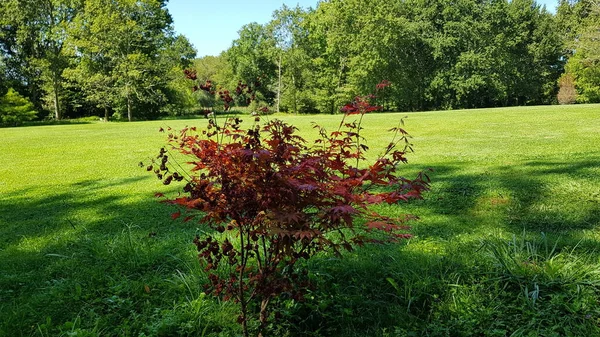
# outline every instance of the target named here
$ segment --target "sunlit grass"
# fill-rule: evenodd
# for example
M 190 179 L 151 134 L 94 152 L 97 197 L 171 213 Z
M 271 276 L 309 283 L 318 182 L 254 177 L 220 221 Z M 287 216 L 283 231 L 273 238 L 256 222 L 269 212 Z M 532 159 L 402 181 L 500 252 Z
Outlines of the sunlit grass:
M 367 247 L 340 260 L 330 256 L 310 262 L 315 283 L 322 286 L 307 303 L 291 305 L 280 328 L 297 335 L 376 336 L 402 336 L 426 330 L 429 335 L 448 335 L 465 330 L 464 335 L 518 335 L 534 328 L 541 335 L 551 335 L 548 331 L 598 333 L 600 313 L 589 304 L 600 299 L 595 273 L 573 275 L 581 282 L 581 293 L 572 293 L 569 287 L 576 284 L 550 277 L 554 265 L 585 270 L 600 268 L 600 133 L 600 105 L 576 105 L 368 115 L 362 123 L 372 159 L 390 142 L 390 131 L 405 116 L 405 129 L 411 134 L 414 151 L 400 173 L 408 177 L 431 167 L 432 185 L 424 200 L 406 205 L 380 206 L 388 216 L 412 212 L 420 217 L 411 230 L 414 238 L 400 245 Z M 238 332 L 234 307 L 200 295 L 204 276 L 190 240 L 203 226 L 170 220 L 171 208 L 155 200 L 153 192 L 171 190 L 138 165 L 156 155 L 166 139 L 158 128 L 206 125 L 203 119 L 123 123 L 100 123 L 2 128 L 0 174 L 0 336 L 61 335 L 77 330 L 95 335 L 233 335 Z M 497 264 L 511 252 L 492 254 L 512 242 L 555 245 L 560 258 L 546 257 L 536 275 L 549 282 L 508 273 Z M 305 139 L 317 137 L 311 123 L 315 121 L 331 131 L 337 128 L 341 115 L 281 116 L 268 118 L 281 118 L 297 126 Z M 524 294 L 537 284 L 542 286 L 540 299 L 534 304 Z M 487 323 L 495 326 L 485 331 L 477 330 Z M 520 252 L 517 261 L 527 261 Z

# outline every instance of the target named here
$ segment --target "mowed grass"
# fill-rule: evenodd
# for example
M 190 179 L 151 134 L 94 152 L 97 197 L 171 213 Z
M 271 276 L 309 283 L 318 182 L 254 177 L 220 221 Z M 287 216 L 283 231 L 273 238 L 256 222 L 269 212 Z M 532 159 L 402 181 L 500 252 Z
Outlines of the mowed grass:
M 600 336 L 600 105 L 577 105 L 367 115 L 362 125 L 373 158 L 390 140 L 388 129 L 397 125 L 403 116 L 415 150 L 401 171 L 407 178 L 431 167 L 432 187 L 423 201 L 379 208 L 388 215 L 411 213 L 421 217 L 413 226 L 414 238 L 400 244 L 364 247 L 340 260 L 326 253 L 306 264 L 317 287 L 305 303 L 288 303 L 272 335 L 344 336 Z M 188 125 L 204 126 L 205 119 L 126 123 L 100 123 L 0 129 L 3 164 L 0 168 L 0 336 L 239 336 L 234 306 L 201 294 L 205 277 L 194 255 L 193 236 L 204 230 L 203 225 L 170 220 L 173 209 L 155 200 L 154 192 L 175 191 L 177 187 L 165 186 L 137 164 L 155 156 L 165 143 L 165 135 L 157 132 L 160 127 L 178 129 Z M 307 139 L 315 138 L 312 121 L 334 130 L 342 116 L 280 116 L 298 127 Z

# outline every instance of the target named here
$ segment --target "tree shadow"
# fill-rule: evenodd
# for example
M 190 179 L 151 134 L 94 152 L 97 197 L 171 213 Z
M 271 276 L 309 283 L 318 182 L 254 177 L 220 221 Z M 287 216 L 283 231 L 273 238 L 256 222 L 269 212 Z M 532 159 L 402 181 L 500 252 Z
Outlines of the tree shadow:
M 42 195 L 38 198 L 27 197 L 35 194 L 33 189 L 16 191 L 5 195 L 0 200 L 0 301 L 0 335 L 4 332 L 11 336 L 29 336 L 35 334 L 39 326 L 47 326 L 50 319 L 54 333 L 61 324 L 79 319 L 80 325 L 92 328 L 97 323 L 101 324 L 107 335 L 118 335 L 124 325 L 141 332 L 144 322 L 135 322 L 135 317 L 143 314 L 149 317 L 157 307 L 170 308 L 174 299 L 181 298 L 165 282 L 180 270 L 190 270 L 192 264 L 196 264 L 192 241 L 198 227 L 171 220 L 172 207 L 148 196 L 131 197 L 114 189 L 124 188 L 144 179 L 138 177 L 108 181 L 84 181 L 57 189 L 56 193 Z
M 135 322 L 135 317 L 150 317 L 156 308 L 172 307 L 174 301 L 185 301 L 184 296 L 163 284 L 178 270 L 189 270 L 189 264 L 197 264 L 191 242 L 197 226 L 170 221 L 171 207 L 151 198 L 109 192 L 115 185 L 123 188 L 149 178 L 130 178 L 110 181 L 82 181 L 37 198 L 28 197 L 37 193 L 31 188 L 5 194 L 0 201 L 0 312 L 7 313 L 0 320 L 0 328 L 16 336 L 29 334 L 48 317 L 59 324 L 81 317 L 89 327 L 100 321 L 109 326 L 134 325 L 131 331 L 140 331 L 142 322 Z M 466 269 L 463 259 L 443 251 L 447 242 L 455 237 L 496 226 L 514 233 L 549 233 L 561 238 L 561 244 L 589 248 L 597 247 L 599 241 L 581 234 L 583 230 L 596 230 L 600 224 L 600 196 L 590 195 L 587 201 L 579 195 L 564 202 L 554 198 L 551 176 L 566 177 L 582 184 L 598 186 L 596 172 L 599 163 L 594 158 L 564 163 L 532 161 L 518 167 L 506 166 L 491 167 L 485 171 L 465 174 L 467 165 L 432 165 L 432 190 L 425 195 L 425 200 L 389 207 L 390 213 L 399 210 L 420 216 L 421 220 L 414 224 L 415 241 L 436 241 L 430 251 L 407 250 L 404 246 L 372 246 L 352 254 L 345 260 L 328 257 L 319 258 L 309 264 L 317 283 L 326 290 L 315 290 L 314 300 L 299 309 L 297 318 L 290 317 L 290 322 L 298 328 L 330 335 L 353 329 L 370 333 L 395 324 L 399 320 L 420 320 L 427 316 L 456 272 Z M 467 239 L 460 248 L 476 250 Z M 557 200 L 556 207 L 540 207 L 552 203 Z M 331 322 L 351 325 L 327 326 Z M 490 223 L 490 212 L 496 222 Z
M 514 195 L 514 200 L 507 213 L 507 225 L 514 230 L 521 230 L 543 232 L 553 232 L 565 235 L 573 231 L 597 229 L 600 224 L 600 194 L 594 194 L 598 189 L 599 174 L 592 171 L 600 169 L 600 161 L 589 160 L 562 163 L 552 162 L 527 162 L 521 168 L 505 167 L 499 168 L 503 173 L 496 178 Z M 588 195 L 586 189 L 590 191 Z
M 482 247 L 485 240 L 501 239 L 507 234 L 512 233 L 526 240 L 543 235 L 557 255 L 563 249 L 580 256 L 587 256 L 598 249 L 600 235 L 589 235 L 600 227 L 600 194 L 576 193 L 569 197 L 569 191 L 555 192 L 573 182 L 575 190 L 580 184 L 590 191 L 598 191 L 600 162 L 590 158 L 568 162 L 527 162 L 519 166 L 491 166 L 477 173 L 467 173 L 466 165 L 433 165 L 431 192 L 425 193 L 425 200 L 392 206 L 383 211 L 392 212 L 395 208 L 421 217 L 412 230 L 416 238 L 405 244 L 363 247 L 339 260 L 335 257 L 317 258 L 308 263 L 318 288 L 308 303 L 289 314 L 297 335 L 313 335 L 305 331 L 317 331 L 323 335 L 381 336 L 383 331 L 424 332 L 426 328 L 438 328 L 459 331 L 461 326 L 448 326 L 440 316 L 450 314 L 438 306 L 439 302 L 451 303 L 455 293 L 464 288 L 471 305 L 493 313 L 493 308 L 488 308 L 484 294 L 504 277 Z M 508 297 L 495 303 L 518 305 L 515 310 L 529 311 L 526 301 L 518 302 L 523 289 L 495 289 Z M 495 314 L 486 317 L 478 316 L 479 324 L 494 324 Z M 497 331 L 515 331 L 519 326 L 502 327 Z M 511 317 L 509 313 L 497 315 L 504 319 Z M 461 321 L 460 311 L 453 319 Z M 399 327 L 406 330 L 393 330 Z
M 409 213 L 417 216 L 421 219 L 414 223 L 411 233 L 419 237 L 426 238 L 447 239 L 457 235 L 471 232 L 484 224 L 473 220 L 472 210 L 476 207 L 478 200 L 485 191 L 486 175 L 458 173 L 465 170 L 460 164 L 454 165 L 439 164 L 426 167 L 417 167 L 421 171 L 432 170 L 427 174 L 431 179 L 430 190 L 423 195 L 423 200 L 412 201 L 407 204 L 400 204 L 396 207 L 404 208 Z
M 466 166 L 456 165 L 432 165 L 433 171 L 430 175 L 432 181 L 431 190 L 425 194 L 423 201 L 414 202 L 406 206 L 409 212 L 422 218 L 415 224 L 414 233 L 421 237 L 447 239 L 481 229 L 496 227 L 500 229 L 518 233 L 524 231 L 552 233 L 566 235 L 575 231 L 597 229 L 600 225 L 600 192 L 598 181 L 600 181 L 600 160 L 593 157 L 580 160 L 572 160 L 568 162 L 555 162 L 533 161 L 517 166 L 490 166 L 484 171 L 476 173 L 464 173 Z
M 96 180 L 83 181 L 55 189 L 56 193 L 50 194 L 43 194 L 36 198 L 31 197 L 35 189 L 29 188 L 4 194 L 0 202 L 0 209 L 1 219 L 4 224 L 0 228 L 0 247 L 13 244 L 25 238 L 34 238 L 40 236 L 46 236 L 55 234 L 70 228 L 75 230 L 78 226 L 77 213 L 93 210 L 102 215 L 102 221 L 85 224 L 89 231 L 102 224 L 111 224 L 117 221 L 125 221 L 144 213 L 128 209 L 123 203 L 123 195 L 107 194 L 99 192 L 110 187 L 126 186 L 146 178 L 137 177 L 126 179 L 106 181 Z

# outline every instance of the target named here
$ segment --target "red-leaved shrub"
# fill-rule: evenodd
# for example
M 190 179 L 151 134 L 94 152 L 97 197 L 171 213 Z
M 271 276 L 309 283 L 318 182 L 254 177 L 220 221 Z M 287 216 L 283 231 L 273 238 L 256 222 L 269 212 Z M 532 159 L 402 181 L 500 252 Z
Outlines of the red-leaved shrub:
M 360 97 L 342 108 L 344 115 L 337 131 L 329 132 L 319 125 L 313 125 L 320 138 L 310 143 L 297 134 L 297 128 L 280 120 L 263 121 L 260 116 L 252 117 L 254 123 L 245 129 L 239 117 L 222 119 L 210 118 L 205 129 L 188 128 L 168 135 L 170 148 L 161 150 L 157 160 L 150 167 L 165 184 L 184 180 L 183 195 L 166 201 L 181 207 L 172 218 L 184 217 L 186 221 L 195 220 L 213 229 L 213 233 L 194 238 L 199 258 L 210 280 L 206 287 L 207 292 L 239 304 L 243 336 L 249 335 L 247 322 L 253 313 L 258 314 L 259 326 L 257 334 L 263 336 L 274 303 L 282 297 L 301 301 L 308 286 L 306 271 L 295 267 L 298 259 L 309 259 L 320 252 L 331 250 L 337 253 L 371 242 L 395 241 L 409 237 L 407 222 L 416 217 L 409 215 L 394 219 L 370 211 L 370 205 L 385 203 L 392 204 L 420 197 L 428 186 L 428 178 L 424 173 L 411 180 L 396 175 L 398 165 L 405 163 L 409 144 L 406 131 L 399 127 L 391 128 L 392 140 L 376 161 L 368 164 L 364 155 L 368 148 L 362 142 L 360 122 L 366 113 L 380 108 L 369 103 L 372 96 Z M 169 155 L 172 151 L 185 155 L 189 159 L 187 172 L 174 171 Z M 359 121 L 347 121 L 349 115 L 358 115 Z

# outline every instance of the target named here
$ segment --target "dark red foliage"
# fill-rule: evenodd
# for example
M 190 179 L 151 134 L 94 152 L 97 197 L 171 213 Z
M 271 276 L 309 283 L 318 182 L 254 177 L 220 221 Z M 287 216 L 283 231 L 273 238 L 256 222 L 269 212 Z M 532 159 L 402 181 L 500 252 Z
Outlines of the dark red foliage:
M 354 100 L 354 101 L 343 106 L 340 110 L 346 114 L 349 115 L 362 114 L 374 111 L 378 111 L 383 108 L 380 106 L 375 106 L 371 105 L 370 100 L 374 98 L 373 96 L 366 96 L 362 97 L 357 95 Z
M 209 79 L 203 83 L 199 83 L 196 70 L 190 69 L 185 69 L 184 73 L 187 79 L 194 81 L 194 83 L 191 87 L 192 91 L 195 92 L 201 90 L 212 96 L 218 95 L 218 99 L 222 102 L 224 111 L 229 111 L 236 99 L 240 102 L 244 102 L 248 105 L 257 98 L 256 97 L 252 88 L 249 84 L 246 84 L 239 81 L 235 89 L 231 91 L 221 88 L 216 88 L 212 81 Z M 260 86 L 260 77 L 252 84 L 256 87 Z M 209 112 L 214 115 L 214 110 Z M 205 113 L 203 114 L 206 116 L 209 114 Z
M 391 85 L 391 82 L 387 80 L 383 80 L 378 84 L 376 86 L 376 90 L 381 90 Z
M 196 70 L 190 69 L 186 69 L 185 68 L 184 73 L 187 79 L 196 80 L 197 78 L 197 74 Z
M 309 286 L 305 272 L 294 267 L 299 259 L 308 259 L 320 252 L 330 250 L 338 254 L 369 242 L 395 241 L 409 237 L 407 223 L 416 217 L 407 215 L 397 218 L 386 217 L 370 211 L 370 205 L 385 203 L 391 204 L 419 198 L 428 187 L 428 178 L 424 173 L 411 180 L 398 176 L 397 166 L 406 162 L 405 155 L 409 148 L 408 135 L 400 128 L 392 128 L 393 140 L 374 163 L 367 163 L 364 154 L 369 148 L 360 143 L 360 122 L 342 122 L 338 130 L 330 133 L 320 126 L 314 126 L 320 137 L 311 144 L 297 134 L 297 128 L 277 119 L 261 124 L 258 116 L 249 128 L 243 130 L 241 118 L 229 118 L 220 126 L 215 119 L 210 119 L 205 129 L 200 132 L 187 128 L 178 133 L 169 133 L 170 150 L 188 157 L 189 171 L 185 176 L 170 169 L 168 151 L 162 149 L 150 169 L 166 184 L 184 180 L 183 195 L 166 201 L 181 207 L 173 216 L 174 220 L 186 212 L 186 222 L 194 218 L 201 223 L 212 228 L 214 233 L 196 237 L 194 241 L 200 261 L 210 276 L 206 291 L 241 304 L 240 320 L 247 335 L 248 303 L 260 303 L 260 329 L 266 328 L 270 304 L 283 296 L 300 301 Z M 357 98 L 342 109 L 347 115 L 364 114 L 379 108 L 368 103 L 368 98 Z M 228 90 L 218 93 L 227 105 L 231 100 Z M 242 91 L 248 88 L 240 83 L 237 87 Z
M 205 83 L 199 86 L 200 89 L 210 93 L 210 92 L 214 92 L 214 90 L 213 85 L 211 80 L 207 80 Z

